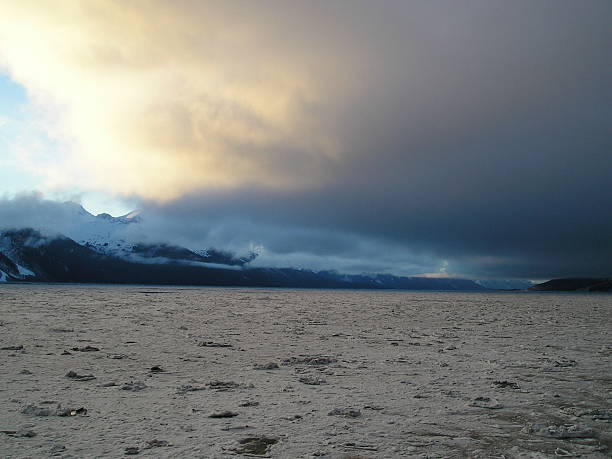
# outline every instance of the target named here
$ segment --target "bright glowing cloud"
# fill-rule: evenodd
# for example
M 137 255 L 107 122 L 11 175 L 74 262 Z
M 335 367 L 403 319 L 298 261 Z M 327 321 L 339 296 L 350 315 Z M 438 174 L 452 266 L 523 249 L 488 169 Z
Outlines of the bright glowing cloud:
M 259 14 L 247 15 L 246 4 L 210 8 L 199 2 L 133 1 L 24 1 L 0 4 L 0 53 L 2 64 L 40 106 L 46 108 L 46 125 L 67 155 L 54 165 L 46 165 L 54 183 L 66 183 L 165 200 L 200 187 L 229 187 L 244 182 L 282 188 L 307 186 L 324 179 L 325 164 L 333 161 L 342 151 L 338 140 L 327 129 L 324 120 L 315 109 L 324 93 L 314 91 L 315 78 L 309 68 L 320 63 L 315 55 L 292 57 L 287 42 L 292 36 L 287 24 L 279 26 L 277 33 L 270 33 L 272 5 L 261 5 Z

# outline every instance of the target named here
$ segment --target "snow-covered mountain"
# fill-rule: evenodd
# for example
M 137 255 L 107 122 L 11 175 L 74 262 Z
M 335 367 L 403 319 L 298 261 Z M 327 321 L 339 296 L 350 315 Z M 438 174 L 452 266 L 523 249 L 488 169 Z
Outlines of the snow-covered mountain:
M 252 253 L 242 256 L 213 248 L 194 250 L 167 242 L 138 241 L 145 234 L 140 227 L 146 217 L 134 212 L 120 217 L 113 217 L 107 214 L 93 215 L 77 204 L 68 203 L 58 209 L 58 215 L 52 215 L 52 225 L 44 228 L 18 227 L 2 221 L 4 228 L 0 228 L 0 282 L 31 281 L 48 282 L 113 283 L 276 287 L 323 288 L 477 290 L 483 288 L 470 280 L 452 279 L 414 278 L 386 275 L 350 275 L 329 271 L 317 271 L 289 268 L 255 268 L 248 265 L 258 254 Z
M 45 252 L 47 246 L 54 240 L 70 240 L 95 254 L 135 263 L 158 264 L 180 264 L 199 265 L 229 269 L 246 265 L 256 257 L 255 253 L 238 256 L 229 252 L 212 248 L 191 249 L 167 242 L 156 241 L 146 237 L 145 229 L 140 227 L 144 219 L 137 210 L 116 218 L 106 213 L 93 215 L 76 202 L 65 202 L 57 207 L 56 212 L 51 217 L 46 216 L 44 223 L 40 223 L 34 227 L 13 227 L 10 222 L 3 222 L 4 228 L 0 227 L 0 281 L 21 280 L 36 277 L 36 270 L 29 268 L 25 258 L 33 259 L 32 248 Z
M 34 226 L 31 228 L 44 234 L 59 234 L 73 240 L 77 243 L 98 253 L 131 261 L 154 263 L 163 263 L 169 260 L 193 263 L 204 263 L 234 266 L 242 266 L 253 260 L 257 255 L 253 253 L 237 256 L 229 252 L 210 247 L 206 248 L 188 248 L 166 241 L 155 240 L 150 234 L 146 234 L 146 228 L 141 227 L 144 218 L 138 210 L 115 218 L 105 212 L 94 216 L 79 204 L 72 202 L 65 202 L 59 206 L 57 215 L 45 225 Z M 9 226 L 5 229 L 22 229 Z M 0 233 L 4 230 L 0 226 Z
M 0 275 L 0 282 L 14 281 L 161 284 L 323 288 L 367 288 L 458 290 L 477 290 L 483 288 L 471 280 L 455 279 L 416 278 L 387 275 L 349 275 L 335 272 L 287 268 L 255 268 L 248 265 L 258 254 L 251 253 L 240 256 L 229 252 L 212 248 L 201 249 L 187 248 L 171 242 L 154 241 L 145 231 L 146 216 L 134 212 L 118 217 L 105 214 L 93 215 L 74 202 L 56 206 L 56 212 L 39 219 L 36 227 L 16 227 L 9 222 L 0 222 Z
M 384 275 L 373 276 L 341 274 L 333 271 L 316 271 L 288 268 L 254 268 L 243 265 L 217 264 L 160 257 L 149 263 L 144 257 L 139 261 L 103 254 L 64 236 L 46 236 L 32 229 L 6 230 L 0 237 L 0 275 L 3 281 L 72 282 L 85 283 L 190 285 L 312 288 L 406 289 L 455 290 L 478 290 L 483 288 L 468 279 L 415 278 Z M 164 250 L 177 248 L 168 245 Z
M 63 234 L 78 243 L 91 248 L 95 251 L 108 255 L 124 257 L 130 256 L 134 244 L 128 241 L 126 237 L 126 230 L 129 225 L 138 224 L 141 220 L 139 211 L 134 211 L 122 216 L 114 217 L 106 213 L 95 215 L 91 214 L 80 205 L 72 202 L 64 203 L 68 217 Z

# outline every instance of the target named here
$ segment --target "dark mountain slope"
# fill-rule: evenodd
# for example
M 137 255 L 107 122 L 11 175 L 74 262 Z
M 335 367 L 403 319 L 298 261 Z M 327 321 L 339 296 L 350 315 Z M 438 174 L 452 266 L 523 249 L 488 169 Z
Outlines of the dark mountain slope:
M 565 278 L 563 279 L 555 279 L 530 287 L 529 290 L 536 291 L 612 291 L 612 278 Z
M 329 271 L 322 272 L 285 268 L 247 268 L 240 266 L 230 266 L 226 269 L 208 266 L 195 260 L 191 261 L 137 262 L 103 254 L 63 236 L 47 238 L 32 229 L 3 232 L 1 247 L 10 252 L 13 264 L 17 262 L 33 271 L 36 276 L 27 280 L 49 282 L 158 284 L 181 285 L 273 287 L 317 288 L 406 289 L 454 290 L 483 290 L 480 286 L 470 280 L 452 279 L 411 278 L 386 275 L 373 276 L 340 274 Z M 6 252 L 4 258 L 11 261 Z

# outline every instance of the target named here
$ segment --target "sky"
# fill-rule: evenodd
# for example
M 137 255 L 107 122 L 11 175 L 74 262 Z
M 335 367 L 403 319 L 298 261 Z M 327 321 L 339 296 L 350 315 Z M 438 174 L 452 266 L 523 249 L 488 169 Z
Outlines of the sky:
M 77 201 L 94 213 L 124 214 L 137 207 L 147 218 L 150 238 L 243 251 L 257 246 L 261 265 L 418 275 L 521 279 L 611 275 L 612 245 L 612 113 L 610 1 L 530 0 L 294 1 L 228 2 L 117 0 L 0 0 L 0 210 L 53 208 L 54 202 Z

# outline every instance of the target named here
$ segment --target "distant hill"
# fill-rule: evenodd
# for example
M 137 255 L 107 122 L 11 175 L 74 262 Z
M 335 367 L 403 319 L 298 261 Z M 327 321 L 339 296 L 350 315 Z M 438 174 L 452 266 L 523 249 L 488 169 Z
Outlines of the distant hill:
M 596 291 L 607 292 L 612 291 L 612 278 L 565 278 L 563 279 L 555 279 L 530 287 L 529 290 L 536 291 Z

